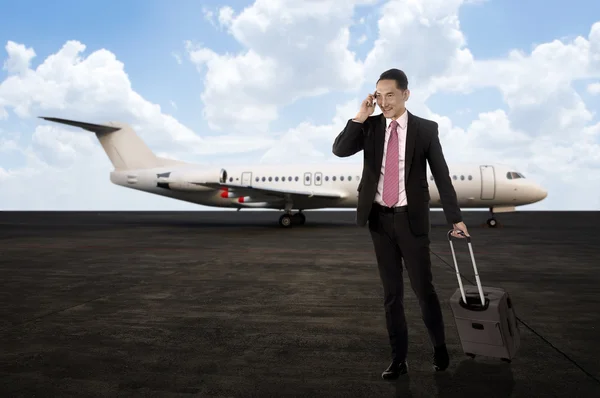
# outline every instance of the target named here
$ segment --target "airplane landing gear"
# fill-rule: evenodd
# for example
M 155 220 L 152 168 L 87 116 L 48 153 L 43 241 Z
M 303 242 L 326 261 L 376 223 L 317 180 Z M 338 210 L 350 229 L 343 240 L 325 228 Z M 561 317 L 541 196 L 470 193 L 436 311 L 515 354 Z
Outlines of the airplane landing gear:
M 304 225 L 306 221 L 306 216 L 302 213 L 301 209 L 299 212 L 294 215 L 295 218 L 299 225 Z
M 279 224 L 281 227 L 288 228 L 295 224 L 302 225 L 306 223 L 306 218 L 301 209 L 295 214 L 292 213 L 293 202 L 288 198 L 285 203 L 284 214 L 280 216 L 279 220 Z
M 287 228 L 291 226 L 292 224 L 292 215 L 287 213 L 282 215 L 281 216 L 279 219 L 279 223 L 281 227 Z
M 498 225 L 498 223 L 495 217 L 494 216 L 493 208 L 489 208 L 491 217 L 487 220 L 487 223 L 488 227 L 492 228 L 496 228 Z
M 306 216 L 302 213 L 302 209 L 297 213 L 292 215 L 291 211 L 287 211 L 282 215 L 280 216 L 279 220 L 279 224 L 281 227 L 288 228 L 294 224 L 301 225 L 305 224 L 306 220 Z

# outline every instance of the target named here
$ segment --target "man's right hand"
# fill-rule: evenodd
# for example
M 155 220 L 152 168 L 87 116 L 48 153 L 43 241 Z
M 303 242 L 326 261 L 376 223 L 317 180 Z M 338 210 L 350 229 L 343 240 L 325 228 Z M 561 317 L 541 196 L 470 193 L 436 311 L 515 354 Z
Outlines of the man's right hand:
M 364 122 L 369 116 L 373 114 L 375 107 L 375 98 L 374 94 L 368 94 L 368 96 L 364 99 L 358 112 L 354 119 L 355 120 L 360 122 Z

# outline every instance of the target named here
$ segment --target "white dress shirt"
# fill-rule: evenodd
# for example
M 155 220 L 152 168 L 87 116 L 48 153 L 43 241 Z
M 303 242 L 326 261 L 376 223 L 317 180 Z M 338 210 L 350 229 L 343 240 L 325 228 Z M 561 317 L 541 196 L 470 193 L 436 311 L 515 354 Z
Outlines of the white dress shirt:
M 397 129 L 399 150 L 399 193 L 398 202 L 393 206 L 403 206 L 407 205 L 407 200 L 405 187 L 404 174 L 405 167 L 404 163 L 406 143 L 407 123 L 408 116 L 406 109 L 405 112 L 397 119 L 398 125 Z M 392 119 L 386 119 L 386 124 L 384 148 L 380 176 L 375 197 L 375 202 L 387 207 L 382 197 L 384 181 L 386 158 L 389 139 L 391 135 L 391 131 L 390 124 Z

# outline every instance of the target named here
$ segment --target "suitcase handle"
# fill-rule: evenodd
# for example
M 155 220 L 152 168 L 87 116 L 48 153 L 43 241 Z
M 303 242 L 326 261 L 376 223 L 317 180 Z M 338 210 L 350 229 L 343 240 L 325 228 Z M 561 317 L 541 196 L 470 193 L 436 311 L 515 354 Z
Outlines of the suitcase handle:
M 470 236 L 465 236 L 464 232 L 460 231 L 456 231 L 465 237 L 469 250 L 471 258 L 476 280 L 478 290 L 481 301 L 481 307 L 486 309 L 486 302 L 478 273 L 477 267 L 472 248 Z M 447 234 L 448 239 L 455 267 L 458 282 L 461 293 L 463 303 L 467 306 L 472 306 L 467 300 L 464 288 L 460 277 L 460 273 L 455 254 L 452 238 L 452 232 L 455 230 L 450 230 Z

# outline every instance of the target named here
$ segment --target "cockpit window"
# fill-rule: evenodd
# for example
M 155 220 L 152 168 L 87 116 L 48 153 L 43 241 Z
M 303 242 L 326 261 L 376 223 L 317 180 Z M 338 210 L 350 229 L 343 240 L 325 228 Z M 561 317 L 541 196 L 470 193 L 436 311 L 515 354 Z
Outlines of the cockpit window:
M 508 180 L 509 179 L 514 179 L 525 178 L 523 174 L 515 172 L 508 172 L 506 176 Z

